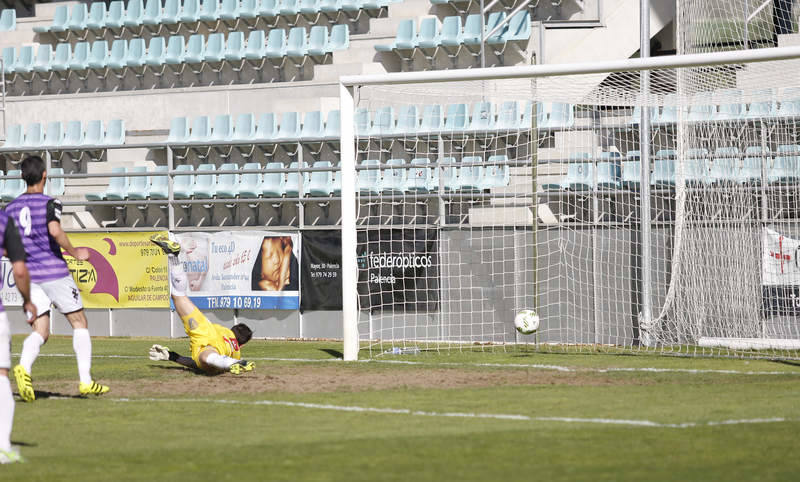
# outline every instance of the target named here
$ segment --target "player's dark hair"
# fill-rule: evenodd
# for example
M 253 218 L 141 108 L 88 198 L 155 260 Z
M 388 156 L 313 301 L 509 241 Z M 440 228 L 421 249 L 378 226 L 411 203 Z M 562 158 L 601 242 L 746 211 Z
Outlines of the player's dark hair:
M 249 341 L 252 337 L 252 330 L 245 324 L 240 323 L 233 326 L 231 329 L 235 336 L 239 345 L 243 345 Z
M 24 159 L 21 164 L 21 174 L 22 178 L 26 183 L 29 186 L 35 185 L 41 181 L 46 167 L 45 163 L 41 157 L 36 155 L 29 156 Z

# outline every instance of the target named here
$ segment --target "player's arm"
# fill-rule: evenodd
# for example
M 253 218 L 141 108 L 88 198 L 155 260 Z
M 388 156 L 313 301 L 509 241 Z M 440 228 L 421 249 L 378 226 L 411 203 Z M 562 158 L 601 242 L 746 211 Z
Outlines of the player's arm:
M 197 370 L 199 368 L 192 358 L 181 355 L 176 352 L 170 350 L 166 347 L 155 344 L 150 349 L 149 354 L 149 358 L 154 361 L 171 361 L 191 369 Z
M 14 222 L 13 218 L 9 217 L 4 236 L 4 240 L 5 252 L 12 264 L 12 270 L 17 288 L 23 298 L 23 309 L 29 317 L 28 323 L 32 323 L 37 317 L 37 311 L 35 305 L 31 302 L 30 295 L 30 276 L 25 263 L 26 255 L 22 241 L 18 230 Z
M 51 199 L 47 205 L 47 226 L 49 234 L 57 243 L 64 250 L 71 256 L 78 260 L 85 261 L 89 256 L 87 248 L 75 248 L 71 243 L 65 232 L 63 230 L 60 223 L 62 212 L 62 206 L 60 201 L 56 199 Z

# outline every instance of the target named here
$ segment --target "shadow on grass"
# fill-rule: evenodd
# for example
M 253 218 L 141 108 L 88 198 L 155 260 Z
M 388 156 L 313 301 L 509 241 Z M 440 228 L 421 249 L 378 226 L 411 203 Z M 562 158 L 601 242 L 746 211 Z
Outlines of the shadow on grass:
M 794 367 L 800 367 L 800 361 L 792 360 L 770 360 L 775 363 L 791 366 Z
M 57 392 L 41 391 L 35 390 L 34 392 L 36 400 L 46 399 L 51 398 L 63 398 L 80 399 L 84 399 L 88 397 L 74 394 L 64 394 Z
M 322 351 L 326 353 L 335 358 L 339 358 L 342 359 L 343 357 L 343 353 L 337 350 L 331 349 L 319 349 Z
M 29 443 L 11 439 L 11 444 L 15 446 L 26 447 L 38 447 L 38 443 Z
M 212 376 L 216 376 L 224 372 L 212 373 L 208 373 L 204 371 L 198 369 L 194 369 L 178 365 L 163 365 L 151 364 L 150 366 L 157 369 L 173 371 L 190 372 L 199 375 Z

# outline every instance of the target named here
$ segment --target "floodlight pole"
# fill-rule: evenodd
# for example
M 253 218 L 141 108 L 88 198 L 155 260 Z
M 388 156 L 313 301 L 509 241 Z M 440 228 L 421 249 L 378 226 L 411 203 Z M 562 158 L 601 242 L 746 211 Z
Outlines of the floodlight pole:
M 651 294 L 651 239 L 650 196 L 650 111 L 648 99 L 649 93 L 650 70 L 640 70 L 640 98 L 642 103 L 640 125 L 640 163 L 641 173 L 640 210 L 641 262 L 640 266 L 641 284 L 641 309 L 638 326 L 640 344 L 642 334 L 641 329 L 643 325 L 648 326 L 652 319 Z M 645 59 L 650 58 L 650 0 L 640 0 L 640 58 Z

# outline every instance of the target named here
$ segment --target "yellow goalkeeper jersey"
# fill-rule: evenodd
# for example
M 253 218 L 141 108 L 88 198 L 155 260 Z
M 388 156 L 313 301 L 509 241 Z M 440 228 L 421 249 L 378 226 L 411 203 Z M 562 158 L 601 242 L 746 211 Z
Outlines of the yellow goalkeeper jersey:
M 241 359 L 241 354 L 239 345 L 234 333 L 229 329 L 218 324 L 211 323 L 202 313 L 199 309 L 195 308 L 190 314 L 181 318 L 183 322 L 185 330 L 190 339 L 191 355 L 192 359 L 200 366 L 199 355 L 206 347 L 212 347 L 221 355 L 228 356 L 237 359 Z

